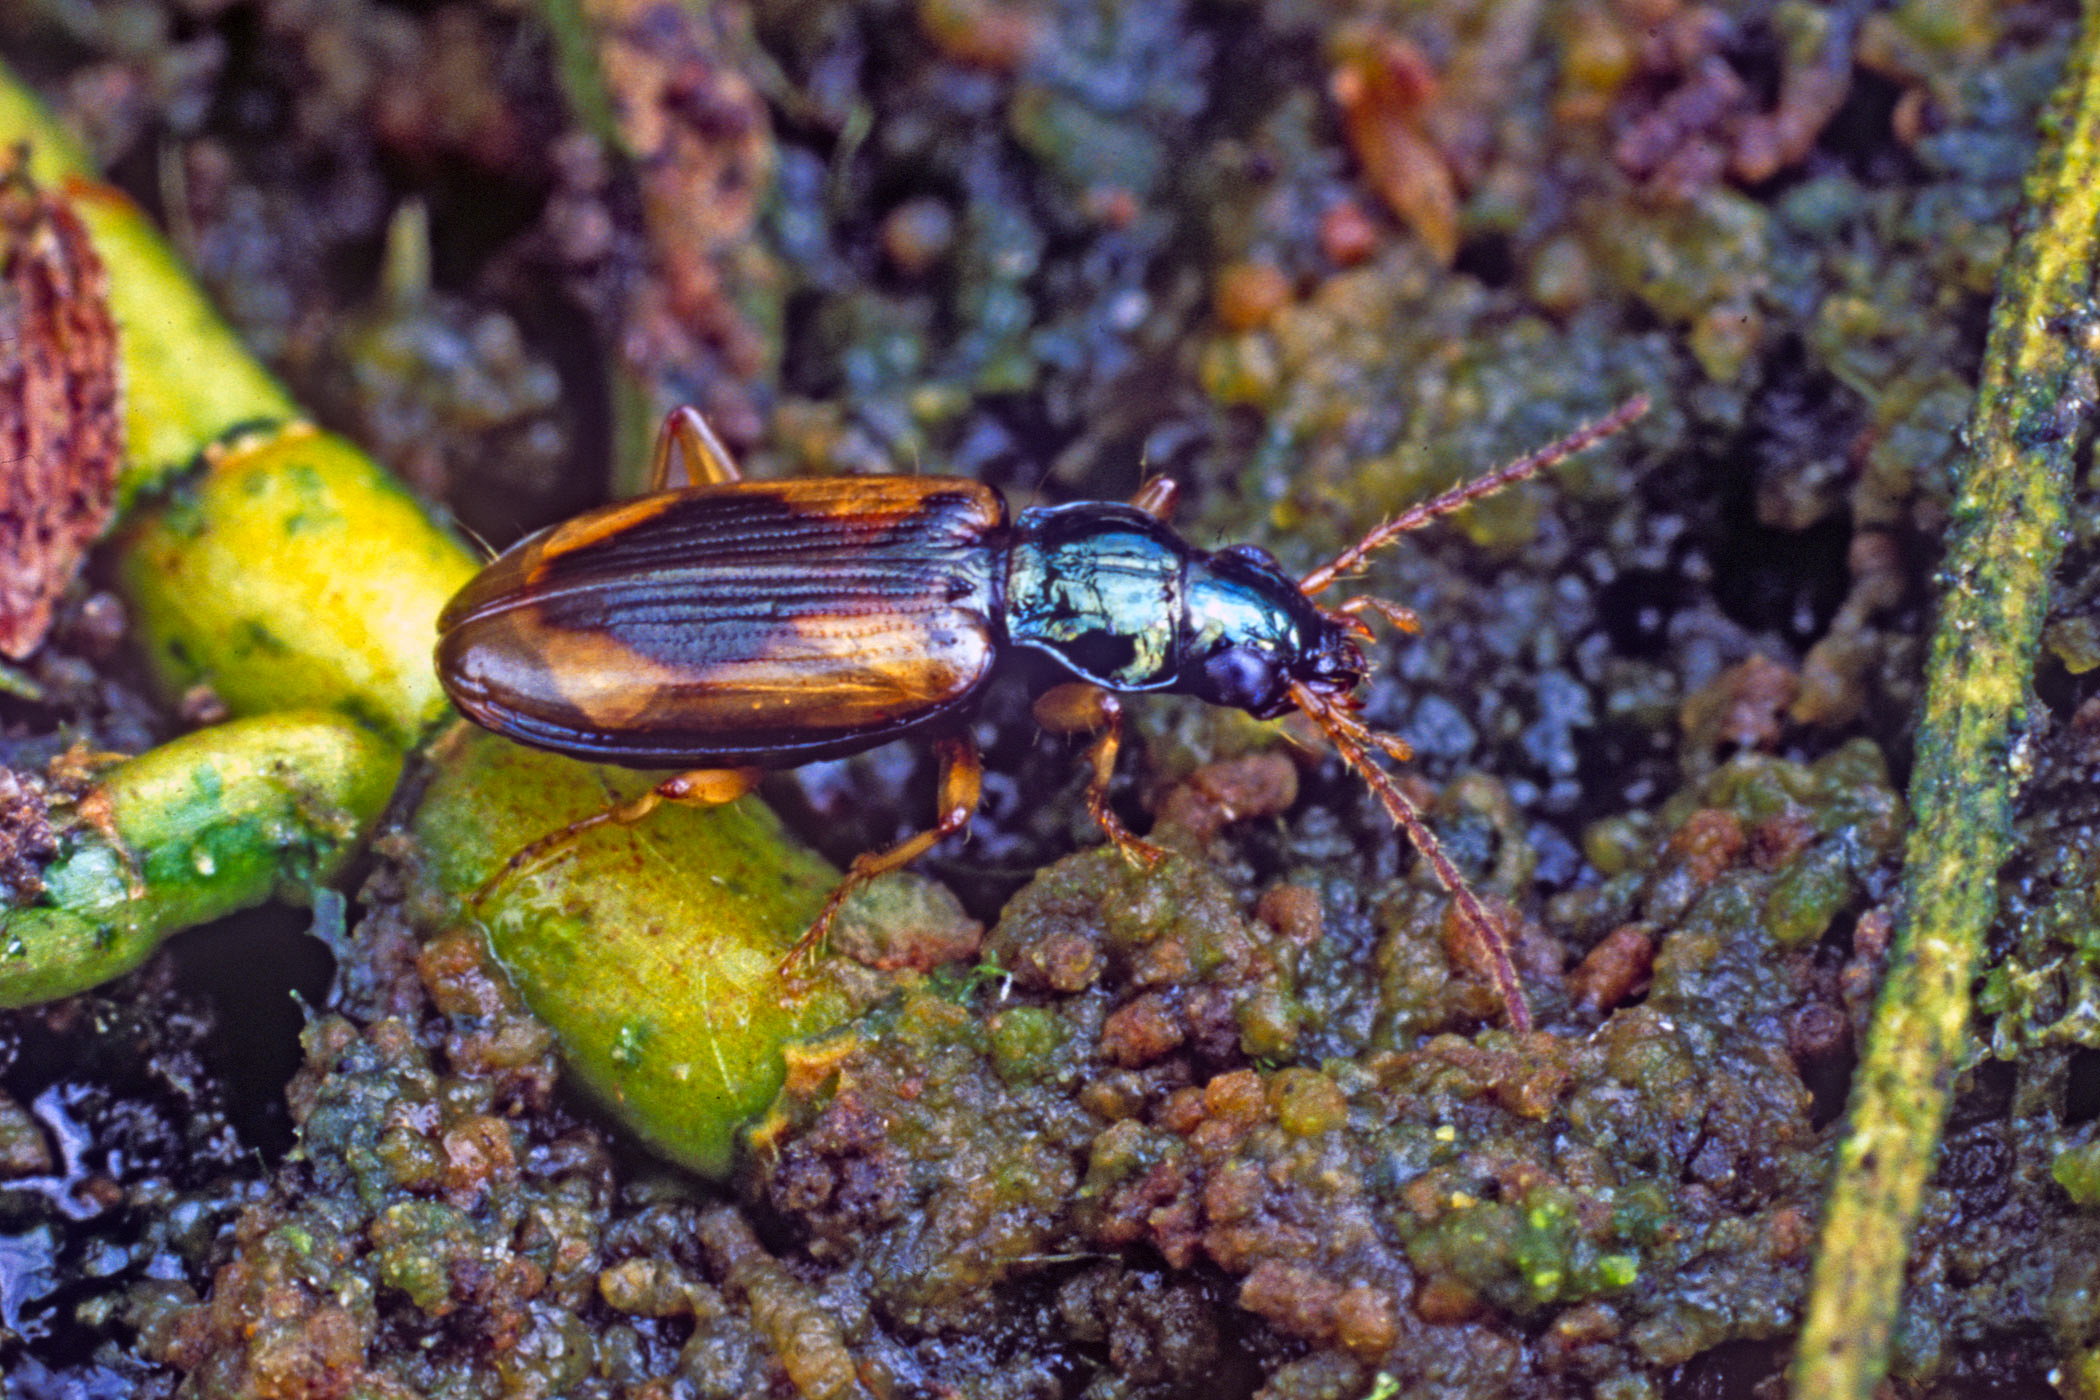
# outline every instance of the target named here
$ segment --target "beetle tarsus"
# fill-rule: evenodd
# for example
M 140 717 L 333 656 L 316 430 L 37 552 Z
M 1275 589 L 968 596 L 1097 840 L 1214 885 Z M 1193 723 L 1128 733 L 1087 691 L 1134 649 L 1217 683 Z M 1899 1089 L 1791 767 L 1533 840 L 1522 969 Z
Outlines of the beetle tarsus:
M 1033 702 L 1032 713 L 1045 730 L 1062 735 L 1094 734 L 1085 756 L 1089 774 L 1085 801 L 1090 815 L 1126 861 L 1141 869 L 1152 869 L 1166 858 L 1166 851 L 1134 835 L 1115 814 L 1108 799 L 1122 736 L 1123 711 L 1120 701 L 1104 688 L 1084 682 L 1068 682 L 1047 690 Z
M 1089 811 L 1123 859 L 1137 869 L 1148 871 L 1155 869 L 1167 859 L 1169 853 L 1163 848 L 1139 838 L 1128 830 L 1105 804 L 1098 805 L 1089 801 Z
M 470 901 L 470 906 L 477 910 L 491 898 L 499 888 L 531 867 L 536 867 L 564 849 L 589 830 L 615 820 L 615 808 L 608 808 L 541 837 L 520 848 L 492 875 L 478 887 Z M 652 803 L 640 815 L 644 815 L 656 805 Z
M 814 970 L 816 962 L 828 938 L 830 928 L 845 898 L 860 882 L 849 872 L 848 876 L 835 888 L 817 917 L 784 955 L 778 966 L 779 977 L 792 986 L 800 986 Z
M 1412 635 L 1421 631 L 1421 617 L 1412 609 L 1375 596 L 1361 595 L 1349 599 L 1336 608 L 1335 612 L 1351 619 L 1360 619 L 1360 615 L 1366 612 L 1373 613 L 1401 633 Z M 1363 635 L 1370 636 L 1367 626 Z
M 974 740 L 966 736 L 951 736 L 935 741 L 934 748 L 940 765 L 939 790 L 939 815 L 936 825 L 884 851 L 864 853 L 855 858 L 813 922 L 778 965 L 782 977 L 791 982 L 802 980 L 796 966 L 812 959 L 827 939 L 831 926 L 849 893 L 878 876 L 910 864 L 944 837 L 966 828 L 981 800 L 983 770 L 981 754 Z

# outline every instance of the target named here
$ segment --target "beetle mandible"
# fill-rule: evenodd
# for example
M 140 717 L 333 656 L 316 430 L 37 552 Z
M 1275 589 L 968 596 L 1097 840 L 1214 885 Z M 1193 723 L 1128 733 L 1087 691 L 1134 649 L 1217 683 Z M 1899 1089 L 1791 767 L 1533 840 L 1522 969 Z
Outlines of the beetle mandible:
M 441 614 L 436 660 L 443 687 L 469 719 L 506 737 L 584 760 L 680 771 L 643 794 L 533 842 L 484 885 L 482 895 L 525 863 L 598 824 L 636 822 L 663 802 L 716 805 L 751 791 L 764 770 L 852 754 L 905 735 L 932 735 L 940 767 L 936 825 L 890 848 L 857 857 L 788 961 L 816 946 L 852 888 L 909 862 L 969 822 L 980 800 L 981 758 L 965 727 L 1003 649 L 1020 646 L 1046 654 L 1074 678 L 1038 696 L 1033 714 L 1052 732 L 1090 735 L 1088 811 L 1126 858 L 1151 865 L 1164 854 L 1123 827 L 1107 800 L 1123 723 L 1117 693 L 1181 692 L 1269 720 L 1299 710 L 1318 726 L 1406 833 L 1485 946 L 1512 1027 L 1530 1024 L 1504 934 L 1373 753 L 1406 760 L 1409 747 L 1356 718 L 1370 613 L 1409 633 L 1419 628 L 1412 611 L 1367 595 L 1325 608 L 1314 598 L 1398 536 L 1556 464 L 1642 415 L 1648 402 L 1639 396 L 1558 441 L 1396 515 L 1306 577 L 1294 581 L 1265 549 L 1246 543 L 1206 552 L 1165 523 L 1177 489 L 1164 477 L 1148 482 L 1131 504 L 1084 502 L 1025 510 L 1011 519 L 998 492 L 965 478 L 890 476 L 747 481 L 702 416 L 689 406 L 669 414 L 655 448 L 650 494 L 594 510 L 520 540 L 469 581 Z M 684 457 L 693 486 L 666 490 L 674 449 Z

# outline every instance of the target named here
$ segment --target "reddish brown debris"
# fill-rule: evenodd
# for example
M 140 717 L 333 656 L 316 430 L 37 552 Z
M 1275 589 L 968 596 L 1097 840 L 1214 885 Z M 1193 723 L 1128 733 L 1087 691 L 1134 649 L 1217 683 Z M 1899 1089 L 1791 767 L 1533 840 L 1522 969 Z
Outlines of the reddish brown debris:
M 1238 1297 L 1241 1307 L 1266 1318 L 1288 1335 L 1325 1341 L 1333 1340 L 1337 1329 L 1335 1314 L 1342 1298 L 1342 1287 L 1312 1268 L 1289 1264 L 1272 1258 L 1260 1261 L 1245 1277 Z
M 389 43 L 376 40 L 349 18 L 321 22 L 315 44 L 333 46 L 345 59 L 328 69 L 345 86 L 343 94 L 368 103 L 373 130 L 393 156 L 420 165 L 461 156 L 484 169 L 529 174 L 540 156 L 542 137 L 506 91 L 499 60 L 505 49 L 490 31 L 496 20 L 467 6 L 448 6 L 434 11 L 425 43 Z
M 888 886 L 879 902 L 871 900 L 845 908 L 830 933 L 833 950 L 866 966 L 887 971 L 909 968 L 923 972 L 948 964 L 973 961 L 983 938 L 983 925 L 967 915 L 953 895 L 937 883 L 899 881 Z
M 2075 751 L 2081 760 L 2088 763 L 2100 762 L 2100 695 L 2085 700 L 2074 713 L 2070 725 Z
M 923 276 L 941 263 L 953 249 L 957 234 L 956 217 L 946 201 L 930 196 L 923 196 L 905 201 L 885 216 L 877 233 L 880 245 L 888 265 L 903 276 L 915 278 Z
M 738 305 L 758 209 L 771 185 L 775 151 L 765 104 L 706 14 L 662 0 L 615 0 L 590 12 L 601 72 L 619 118 L 619 136 L 638 172 L 652 265 L 649 277 L 625 289 L 623 357 L 647 382 L 701 381 L 709 388 L 700 406 L 731 443 L 755 438 L 759 425 L 755 403 L 735 385 L 758 378 L 767 356 L 763 337 Z
M 1746 848 L 1749 840 L 1740 820 L 1733 812 L 1719 808 L 1704 808 L 1694 812 L 1670 838 L 1665 848 L 1667 865 L 1687 871 L 1695 884 L 1702 889 L 1720 876 Z
M 1658 193 L 1685 200 L 1725 179 L 1757 185 L 1804 160 L 1851 93 L 1857 24 L 1846 16 L 1817 12 L 1802 19 L 1784 39 L 1776 105 L 1762 110 L 1752 86 L 1724 55 L 1734 31 L 1717 10 L 1688 6 L 1649 32 L 1640 57 L 1649 77 L 1668 84 L 1651 106 L 1623 130 L 1613 150 L 1614 162 Z
M 1340 267 L 1356 266 L 1377 251 L 1379 236 L 1378 227 L 1359 204 L 1345 199 L 1329 208 L 1320 218 L 1319 239 L 1322 251 L 1329 260 Z
M 1417 1290 L 1414 1303 L 1417 1314 L 1423 1321 L 1436 1326 L 1468 1321 L 1485 1311 L 1485 1304 L 1473 1290 L 1463 1283 L 1446 1275 L 1436 1275 L 1424 1281 Z
M 32 900 L 43 892 L 42 870 L 58 852 L 58 842 L 48 817 L 47 797 L 43 785 L 34 778 L 0 767 L 0 895 L 18 902 Z
M 1002 73 L 1012 73 L 1022 68 L 1043 40 L 1044 21 L 1026 7 L 987 0 L 920 0 L 915 9 L 920 30 L 949 60 Z
M 1264 892 L 1255 907 L 1255 917 L 1293 944 L 1303 947 L 1317 943 L 1324 934 L 1324 916 L 1317 892 L 1305 885 L 1279 884 Z
M 270 1202 L 243 1215 L 237 1233 L 248 1250 L 217 1272 L 206 1304 L 182 1313 L 161 1359 L 190 1373 L 188 1382 L 206 1393 L 243 1394 L 294 1400 L 343 1400 L 370 1377 L 364 1365 L 374 1323 L 368 1312 L 334 1298 L 308 1281 L 313 1264 L 270 1233 L 283 1220 L 281 1208 Z M 327 1263 L 336 1263 L 355 1246 L 348 1239 L 317 1242 Z
M 1230 264 L 1219 274 L 1214 292 L 1214 303 L 1219 320 L 1229 329 L 1239 331 L 1256 329 L 1266 324 L 1292 301 L 1293 289 L 1288 275 L 1271 262 L 1250 260 Z
M 1158 809 L 1160 823 L 1180 828 L 1205 841 L 1219 834 L 1227 825 L 1240 820 L 1279 815 L 1294 806 L 1299 790 L 1297 769 L 1288 756 L 1270 751 L 1206 764 L 1167 792 Z
M 1853 536 L 1847 559 L 1852 584 L 1824 636 L 1809 649 L 1801 668 L 1800 691 L 1790 708 L 1789 717 L 1799 723 L 1833 726 L 1849 723 L 1866 711 L 1870 693 L 1868 677 L 1881 652 L 1872 618 L 1902 602 L 1908 579 L 1900 546 L 1892 532 L 1865 528 Z
M 1840 969 L 1839 982 L 1840 995 L 1852 1023 L 1851 1030 L 1856 1041 L 1864 1041 L 1869 1016 L 1880 987 L 1883 965 L 1893 934 L 1893 915 L 1885 906 L 1875 906 L 1861 914 L 1855 925 L 1852 941 L 1852 955 Z
M 1800 681 L 1794 670 L 1764 656 L 1753 656 L 1721 673 L 1715 680 L 1687 697 L 1680 712 L 1680 724 L 1688 743 L 1698 750 L 1728 745 L 1742 750 L 1768 750 L 1776 746 L 1783 733 L 1787 713 L 1800 691 Z
M 1811 1063 L 1829 1060 L 1848 1051 L 1851 1043 L 1849 1022 L 1843 1010 L 1829 1002 L 1813 1001 L 1797 1008 L 1789 1015 L 1786 1026 L 1788 1049 L 1798 1063 Z
M 1752 93 L 1725 60 L 1709 54 L 1694 64 L 1657 106 L 1623 134 L 1612 152 L 1620 169 L 1680 195 L 1717 182 L 1728 161 L 1722 133 L 1749 113 Z
M 1777 871 L 1791 864 L 1816 838 L 1818 832 L 1814 816 L 1803 808 L 1791 807 L 1752 825 L 1748 830 L 1748 852 L 1751 862 L 1760 870 Z
M 1594 1012 L 1612 1008 L 1645 989 L 1649 981 L 1656 945 L 1654 928 L 1644 923 L 1629 923 L 1616 928 L 1595 946 L 1566 978 L 1567 990 L 1572 1000 L 1583 1009 Z
M 432 1000 L 449 1020 L 445 1046 L 448 1058 L 460 1074 L 493 1079 L 503 1101 L 542 1106 L 551 1098 L 555 1077 L 552 1059 L 552 1035 L 541 1022 L 530 1016 L 489 955 L 480 934 L 455 926 L 430 939 L 416 956 L 416 971 Z
M 1053 931 L 1026 948 L 1013 969 L 1018 980 L 1024 986 L 1044 987 L 1067 994 L 1082 990 L 1102 976 L 1103 964 L 1100 949 L 1083 931 L 1076 929 Z
M 0 379 L 0 555 L 0 654 L 19 660 L 38 648 L 50 626 L 54 603 L 78 572 L 87 549 L 110 518 L 122 448 L 115 326 L 107 305 L 107 277 L 85 228 L 63 199 L 41 190 L 8 158 L 0 161 Z
M 513 1184 L 519 1172 L 510 1129 L 500 1118 L 482 1114 L 468 1116 L 443 1131 L 441 1142 L 445 1161 L 441 1183 L 445 1198 L 464 1209 L 474 1207 L 493 1187 Z
M 1381 29 L 1365 28 L 1346 35 L 1339 45 L 1343 52 L 1330 81 L 1331 92 L 1342 111 L 1347 138 L 1372 187 L 1395 215 L 1414 230 L 1441 264 L 1450 265 L 1458 252 L 1459 183 L 1448 161 L 1432 139 L 1427 119 L 1440 87 L 1427 58 L 1409 41 Z
M 55 1163 L 42 1126 L 30 1112 L 4 1091 L 0 1089 L 0 1180 L 51 1173 Z
M 1166 997 L 1148 992 L 1110 1014 L 1103 1026 L 1101 1040 L 1103 1054 L 1113 1063 L 1129 1067 L 1146 1064 L 1180 1045 L 1186 1036 L 1180 1019 Z

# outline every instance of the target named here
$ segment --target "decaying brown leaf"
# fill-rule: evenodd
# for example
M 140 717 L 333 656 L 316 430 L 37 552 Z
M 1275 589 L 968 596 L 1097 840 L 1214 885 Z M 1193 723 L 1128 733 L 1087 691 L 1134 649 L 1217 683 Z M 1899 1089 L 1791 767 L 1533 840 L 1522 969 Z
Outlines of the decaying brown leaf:
M 37 649 L 49 627 L 53 607 L 110 517 L 122 448 L 115 327 L 107 303 L 107 278 L 83 225 L 60 196 L 38 189 L 16 155 L 0 156 L 0 653 L 17 660 Z

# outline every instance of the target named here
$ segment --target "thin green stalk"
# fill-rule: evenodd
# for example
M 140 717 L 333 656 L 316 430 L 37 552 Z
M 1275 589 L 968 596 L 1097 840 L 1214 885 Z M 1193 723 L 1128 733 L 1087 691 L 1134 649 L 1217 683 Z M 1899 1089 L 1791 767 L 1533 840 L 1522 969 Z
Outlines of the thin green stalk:
M 1971 992 L 1984 934 L 1997 909 L 1997 873 L 2011 847 L 2011 808 L 2024 767 L 2014 742 L 2024 726 L 2036 646 L 2064 536 L 2068 487 L 2079 431 L 2094 406 L 2090 370 L 2096 243 L 2100 243 L 2100 0 L 2088 0 L 2081 34 L 2045 122 L 2045 147 L 2028 179 L 2026 227 L 2002 276 L 1950 541 L 1938 624 L 1933 637 L 1911 799 L 1913 828 L 1906 850 L 1903 909 L 1891 962 L 1856 1081 L 1793 1373 L 1793 1394 L 1823 1400 L 1867 1400 L 1884 1374 L 1915 1222 L 1971 1013 Z
M 339 875 L 367 837 L 391 793 L 399 754 L 384 740 L 342 716 L 320 712 L 283 712 L 202 729 L 118 765 L 54 822 L 60 853 L 44 871 L 42 896 L 18 905 L 0 903 L 0 1007 L 28 1005 L 83 990 L 135 968 L 176 931 L 278 898 L 302 903 Z

